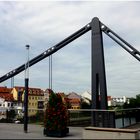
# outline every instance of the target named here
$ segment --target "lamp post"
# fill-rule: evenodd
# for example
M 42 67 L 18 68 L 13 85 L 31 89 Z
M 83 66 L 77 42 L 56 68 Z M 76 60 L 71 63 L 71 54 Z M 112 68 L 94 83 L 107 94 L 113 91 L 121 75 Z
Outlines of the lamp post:
M 28 129 L 28 89 L 29 75 L 29 47 L 31 46 L 27 45 L 26 44 L 27 56 L 27 62 L 25 64 L 25 86 L 24 101 L 24 132 L 27 133 Z

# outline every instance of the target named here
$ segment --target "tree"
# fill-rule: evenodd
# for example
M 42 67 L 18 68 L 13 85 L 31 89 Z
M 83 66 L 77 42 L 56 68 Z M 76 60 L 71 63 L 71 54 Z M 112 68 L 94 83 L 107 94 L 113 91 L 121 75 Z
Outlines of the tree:
M 47 107 L 45 112 L 44 125 L 45 129 L 44 127 L 44 134 L 50 136 L 55 136 L 53 135 L 58 134 L 58 136 L 66 135 L 67 132 L 68 134 L 68 129 L 67 129 L 69 117 L 68 111 L 66 106 L 62 100 L 62 97 L 58 94 L 56 94 L 52 91 L 50 94 L 48 104 L 47 102 Z
M 136 98 L 130 98 L 130 99 L 129 103 L 125 103 L 123 106 L 123 108 L 136 108 L 140 107 L 140 94 L 136 95 Z
M 139 94 L 137 95 L 136 96 L 137 106 L 140 107 L 140 94 Z
M 6 113 L 7 117 L 7 121 L 9 122 L 13 121 L 16 115 L 15 110 L 10 110 L 8 111 L 7 109 Z
M 91 109 L 91 100 L 90 103 L 85 102 L 82 98 L 81 100 L 81 109 Z
M 72 105 L 71 107 L 70 99 L 69 98 L 65 98 L 65 102 L 67 109 L 71 109 Z

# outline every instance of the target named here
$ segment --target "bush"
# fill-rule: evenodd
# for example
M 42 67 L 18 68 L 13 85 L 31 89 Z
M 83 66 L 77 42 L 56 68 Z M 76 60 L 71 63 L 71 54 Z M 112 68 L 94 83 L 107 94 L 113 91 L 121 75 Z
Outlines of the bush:
M 16 115 L 15 110 L 10 110 L 8 111 L 7 109 L 6 114 L 7 122 L 13 122 L 13 120 L 14 120 Z
M 45 126 L 46 130 L 63 130 L 67 128 L 69 118 L 68 111 L 66 106 L 63 102 L 61 96 L 58 94 L 56 94 L 52 91 L 51 91 L 48 103 L 47 102 L 47 107 L 45 113 L 44 124 L 44 128 Z
M 1 120 L 0 118 L 0 123 L 6 123 L 8 121 L 6 119 L 2 118 Z

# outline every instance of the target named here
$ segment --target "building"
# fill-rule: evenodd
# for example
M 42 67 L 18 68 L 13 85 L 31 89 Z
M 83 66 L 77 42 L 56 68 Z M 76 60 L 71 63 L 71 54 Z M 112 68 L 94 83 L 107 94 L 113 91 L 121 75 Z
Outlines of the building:
M 91 100 L 91 93 L 87 91 L 83 92 L 81 95 L 83 100 L 89 104 Z M 111 106 L 112 104 L 112 100 L 111 96 L 107 96 L 107 100 L 108 106 Z M 99 99 L 100 101 L 100 97 L 99 95 Z M 93 102 L 94 102 L 94 101 L 93 100 Z
M 59 94 L 61 96 L 62 100 L 62 101 L 67 107 L 69 110 L 71 107 L 71 105 L 69 99 L 67 98 L 67 94 L 66 96 L 64 92 L 58 92 L 55 94 Z M 44 105 L 45 109 L 47 106 L 48 100 L 49 102 L 49 97 L 52 91 L 51 89 L 46 89 L 44 92 Z
M 81 103 L 81 96 L 74 92 L 72 92 L 68 94 L 67 97 L 68 98 L 71 105 L 71 109 L 80 109 Z
M 4 94 L 6 93 L 0 93 L 0 119 L 5 118 L 6 118 L 6 111 L 11 109 L 12 107 L 13 109 L 13 99 L 14 101 L 12 94 L 8 93 Z
M 11 109 L 12 107 L 13 109 L 13 100 L 14 102 L 13 96 L 9 93 L 11 93 L 11 88 L 7 88 L 6 86 L 4 87 L 0 87 L 0 119 L 5 118 L 6 118 L 6 111 Z
M 8 89 L 5 85 L 5 87 L 0 87 L 0 107 L 5 107 L 7 109 L 11 108 L 12 106 L 13 108 L 13 102 L 14 98 L 13 97 L 11 94 L 11 90 L 13 89 L 9 88 Z
M 82 93 L 81 96 L 89 100 L 91 100 L 91 93 L 87 91 L 86 91 Z
M 61 97 L 63 102 L 65 103 L 67 99 L 67 97 L 64 92 L 58 92 L 57 95 L 58 93 Z
M 39 88 L 29 88 L 28 91 L 29 91 L 28 98 L 28 114 L 29 116 L 33 116 L 36 115 L 36 114 L 39 109 L 43 109 L 44 107 L 44 95 L 43 91 Z M 11 92 L 13 95 L 14 100 L 17 101 L 18 104 L 21 104 L 22 102 L 22 106 L 23 108 L 24 97 L 25 89 L 26 88 L 22 87 L 15 86 Z
M 12 95 L 13 94 L 8 93 L 4 94 L 6 93 L 0 93 L 0 107 L 4 107 L 9 110 L 12 106 L 13 108 L 13 103 L 14 99 Z
M 63 92 L 58 92 L 57 95 L 58 93 L 61 97 L 64 104 L 66 105 L 67 109 L 71 109 L 72 107 L 70 100 L 71 101 L 70 97 L 69 99 L 68 96 Z
M 51 89 L 46 89 L 44 92 L 44 106 L 46 109 L 47 105 L 47 104 L 49 100 L 50 93 L 53 92 Z
M 112 100 L 111 96 L 107 96 L 108 106 L 112 106 Z
M 82 100 L 84 102 L 88 104 L 89 106 L 91 103 L 91 93 L 90 93 L 87 91 L 85 91 L 85 92 L 81 94 Z
M 7 88 L 6 86 L 4 87 L 0 87 L 0 94 L 3 93 L 1 94 L 5 93 L 3 94 L 11 93 L 12 88 L 11 90 L 11 88 Z
M 120 106 L 127 102 L 127 100 L 126 96 L 121 96 L 123 97 L 113 97 L 112 100 L 112 106 L 115 106 L 120 105 Z

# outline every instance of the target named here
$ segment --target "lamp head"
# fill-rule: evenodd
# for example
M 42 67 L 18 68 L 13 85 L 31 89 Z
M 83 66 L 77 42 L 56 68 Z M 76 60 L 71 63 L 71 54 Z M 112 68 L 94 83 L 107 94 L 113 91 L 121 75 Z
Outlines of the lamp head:
M 26 45 L 26 49 L 29 49 L 30 46 L 28 45 Z

